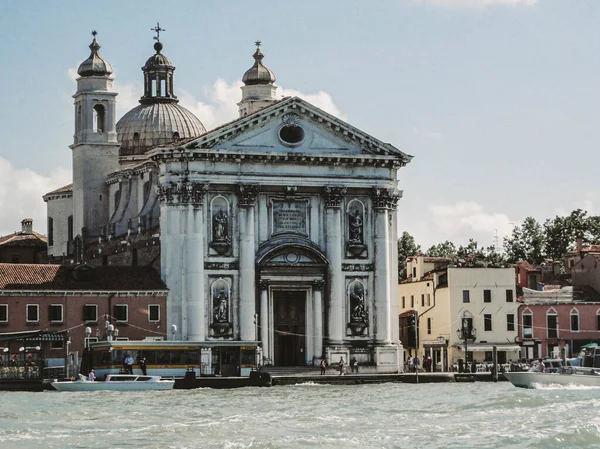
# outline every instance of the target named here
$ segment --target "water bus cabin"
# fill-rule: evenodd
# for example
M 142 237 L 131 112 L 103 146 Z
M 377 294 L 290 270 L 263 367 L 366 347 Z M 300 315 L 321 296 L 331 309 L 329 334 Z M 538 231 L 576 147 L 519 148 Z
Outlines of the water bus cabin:
M 180 341 L 127 341 L 114 340 L 110 341 L 89 342 L 89 347 L 85 349 L 82 359 L 81 372 L 86 375 L 90 368 L 94 368 L 97 378 L 102 379 L 109 374 L 115 374 L 123 371 L 125 358 L 129 356 L 134 359 L 133 370 L 134 374 L 141 374 L 156 375 L 164 377 L 183 377 L 187 374 L 192 373 L 197 377 L 247 377 L 258 368 L 259 350 L 258 343 L 241 345 L 237 342 L 220 341 L 202 342 Z M 146 373 L 142 372 L 145 364 Z

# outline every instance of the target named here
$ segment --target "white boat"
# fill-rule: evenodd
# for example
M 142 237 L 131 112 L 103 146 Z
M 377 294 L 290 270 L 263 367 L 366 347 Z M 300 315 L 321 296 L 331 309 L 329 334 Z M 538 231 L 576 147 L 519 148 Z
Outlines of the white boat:
M 600 347 L 595 343 L 591 343 L 583 346 L 578 358 L 568 361 L 569 366 L 565 366 L 561 361 L 551 360 L 544 360 L 545 367 L 544 372 L 539 372 L 535 365 L 530 371 L 524 372 L 505 372 L 504 375 L 514 386 L 524 388 L 536 388 L 540 386 L 560 385 L 561 386 L 575 386 L 600 387 Z M 574 362 L 572 366 L 570 362 Z
M 80 391 L 125 391 L 168 390 L 173 389 L 175 381 L 163 379 L 159 376 L 119 374 L 107 374 L 104 381 L 90 381 L 84 376 L 80 376 L 79 380 L 69 381 L 55 381 L 50 384 L 56 391 L 71 391 L 75 392 Z
M 513 385 L 517 387 L 534 389 L 542 386 L 560 385 L 561 386 L 577 386 L 600 387 L 600 375 L 594 374 L 581 373 L 577 371 L 573 374 L 561 373 L 563 374 L 556 373 L 534 372 L 529 371 L 527 372 L 505 372 L 504 375 Z

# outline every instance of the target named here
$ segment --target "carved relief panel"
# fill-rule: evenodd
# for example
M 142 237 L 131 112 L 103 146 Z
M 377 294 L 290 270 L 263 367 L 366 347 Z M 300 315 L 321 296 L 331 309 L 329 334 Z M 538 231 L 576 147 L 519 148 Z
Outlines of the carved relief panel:
M 211 307 L 210 322 L 210 335 L 218 337 L 227 337 L 232 336 L 231 285 L 231 278 L 218 278 L 211 283 L 210 288 Z

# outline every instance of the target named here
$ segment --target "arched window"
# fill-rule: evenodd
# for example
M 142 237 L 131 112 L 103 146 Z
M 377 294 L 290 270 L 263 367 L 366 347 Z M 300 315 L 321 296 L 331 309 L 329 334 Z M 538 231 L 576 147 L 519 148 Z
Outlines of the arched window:
M 173 134 L 173 140 L 177 140 L 180 139 L 180 135 L 179 132 L 175 131 Z
M 570 330 L 573 332 L 579 332 L 580 328 L 579 317 L 579 313 L 577 309 L 573 308 L 570 313 Z
M 94 127 L 93 131 L 99 133 L 105 132 L 105 110 L 104 105 L 98 104 L 94 106 Z
M 558 338 L 558 316 L 554 308 L 550 308 L 546 313 L 547 333 L 547 338 Z
M 136 148 L 137 147 L 139 146 L 140 136 L 138 132 L 135 132 L 133 136 L 133 144 Z
M 67 227 L 68 227 L 67 231 L 68 237 L 68 242 L 72 242 L 74 237 L 73 232 L 73 215 L 70 215 L 68 218 Z

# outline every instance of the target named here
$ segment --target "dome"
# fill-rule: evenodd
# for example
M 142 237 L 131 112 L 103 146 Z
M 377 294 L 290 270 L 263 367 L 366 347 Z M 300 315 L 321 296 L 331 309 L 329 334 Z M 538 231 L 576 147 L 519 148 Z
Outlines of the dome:
M 245 85 L 269 84 L 273 84 L 276 80 L 274 73 L 262 64 L 262 59 L 265 57 L 260 48 L 260 41 L 256 42 L 257 49 L 253 55 L 255 62 L 253 66 L 244 73 L 242 80 Z
M 106 76 L 113 73 L 112 66 L 100 56 L 98 52 L 101 47 L 96 39 L 96 30 L 91 33 L 94 36 L 93 41 L 89 46 L 91 53 L 89 57 L 84 61 L 80 65 L 77 72 L 81 77 L 94 76 Z
M 120 155 L 137 155 L 144 154 L 147 149 L 176 140 L 197 137 L 205 133 L 206 129 L 197 117 L 188 110 L 174 102 L 157 102 L 148 104 L 142 104 L 131 110 L 120 119 L 116 125 L 118 139 L 121 144 Z

